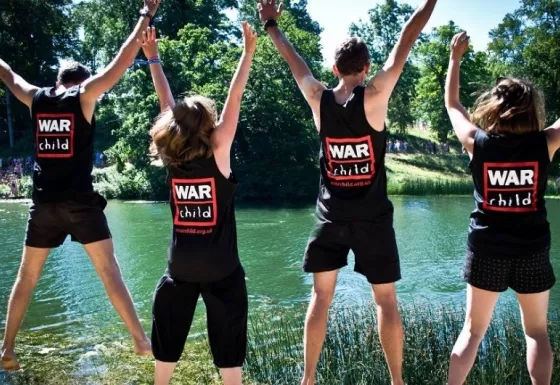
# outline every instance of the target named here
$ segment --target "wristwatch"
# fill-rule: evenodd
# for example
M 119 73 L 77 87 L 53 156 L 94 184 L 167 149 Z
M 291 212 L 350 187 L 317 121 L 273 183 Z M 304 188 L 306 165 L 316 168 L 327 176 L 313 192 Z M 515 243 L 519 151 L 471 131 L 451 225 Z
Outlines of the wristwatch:
M 278 26 L 278 24 L 276 20 L 274 19 L 270 19 L 265 22 L 264 27 L 265 31 L 269 30 L 268 29 L 268 28 Z
M 142 17 L 147 17 L 151 20 L 150 21 L 154 18 L 153 17 L 149 12 L 148 9 L 145 8 L 140 10 L 139 15 Z

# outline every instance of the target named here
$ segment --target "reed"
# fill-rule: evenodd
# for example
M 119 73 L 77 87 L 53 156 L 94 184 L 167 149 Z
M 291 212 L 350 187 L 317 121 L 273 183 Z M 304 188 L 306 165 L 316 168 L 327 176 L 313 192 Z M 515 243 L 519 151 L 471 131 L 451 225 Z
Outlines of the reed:
M 136 385 L 153 383 L 153 360 L 135 357 L 126 341 L 87 341 L 61 341 L 60 337 L 35 332 L 22 334 L 19 345 L 20 357 L 26 369 L 23 373 L 7 374 L 0 372 L 0 385 L 62 385 L 71 384 Z M 358 385 L 389 384 L 389 377 L 376 329 L 377 316 L 373 305 L 358 306 L 332 308 L 330 313 L 327 337 L 318 367 L 317 381 L 322 385 Z M 244 370 L 246 385 L 292 385 L 300 383 L 303 369 L 303 352 L 302 341 L 305 306 L 270 306 L 254 311 L 250 318 L 248 354 Z M 401 308 L 405 335 L 404 377 L 408 385 L 445 385 L 449 358 L 453 345 L 462 328 L 464 311 L 460 306 L 409 306 Z M 499 310 L 481 346 L 477 360 L 468 380 L 468 385 L 530 385 L 525 360 L 525 340 L 516 310 Z M 171 384 L 192 385 L 220 385 L 219 373 L 213 366 L 206 337 L 202 336 L 189 341 Z M 551 312 L 550 335 L 554 352 L 560 352 L 560 312 Z M 556 353 L 553 384 L 560 384 L 560 354 Z M 51 351 L 46 346 L 57 347 Z

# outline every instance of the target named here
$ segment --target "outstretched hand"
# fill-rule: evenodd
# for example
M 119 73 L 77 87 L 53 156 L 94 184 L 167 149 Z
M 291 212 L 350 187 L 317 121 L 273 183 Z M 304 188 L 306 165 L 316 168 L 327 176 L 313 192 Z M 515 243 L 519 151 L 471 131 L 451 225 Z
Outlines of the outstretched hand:
M 467 34 L 467 32 L 462 32 L 455 35 L 452 40 L 451 45 L 451 56 L 455 59 L 461 59 L 468 50 L 469 48 L 469 44 L 470 38 Z
M 284 8 L 284 4 L 282 2 L 277 8 L 276 4 L 276 0 L 259 0 L 257 4 L 257 8 L 259 13 L 260 22 L 264 23 L 269 20 L 277 20 L 281 15 Z
M 242 24 L 243 36 L 244 46 L 244 50 L 246 53 L 253 54 L 255 51 L 257 46 L 258 36 L 251 25 L 248 24 L 247 21 L 243 21 Z
M 159 56 L 158 51 L 158 43 L 156 30 L 153 26 L 147 28 L 147 30 L 142 32 L 142 39 L 137 40 L 139 44 L 140 44 L 147 59 L 151 59 Z
M 149 13 L 152 17 L 155 16 L 155 15 L 162 0 L 144 0 L 144 8 L 148 10 Z

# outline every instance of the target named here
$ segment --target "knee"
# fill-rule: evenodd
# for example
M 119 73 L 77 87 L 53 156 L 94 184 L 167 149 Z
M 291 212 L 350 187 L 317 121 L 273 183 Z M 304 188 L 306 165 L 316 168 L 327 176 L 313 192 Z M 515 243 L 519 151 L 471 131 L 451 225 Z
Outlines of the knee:
M 98 274 L 103 278 L 108 277 L 106 278 L 111 278 L 116 276 L 120 276 L 121 273 L 120 268 L 117 262 L 115 257 L 114 256 L 111 258 L 106 262 L 102 264 L 97 267 Z
M 545 325 L 544 327 L 531 329 L 529 330 L 525 330 L 525 336 L 526 340 L 532 340 L 538 343 L 549 343 L 549 339 L 547 327 Z
M 398 312 L 398 303 L 395 292 L 390 294 L 375 295 L 375 301 L 379 311 L 381 311 L 389 313 L 393 313 Z
M 314 287 L 313 289 L 313 293 L 312 293 L 314 301 L 320 305 L 324 306 L 329 307 L 332 301 L 334 296 L 334 292 L 326 290 L 318 290 L 318 289 Z
M 17 276 L 16 280 L 16 284 L 25 284 L 35 286 L 38 282 L 40 278 L 40 272 L 31 271 L 27 269 L 20 269 Z
M 474 325 L 470 324 L 466 324 L 463 328 L 462 333 L 469 341 L 477 343 L 480 343 L 483 339 L 486 332 L 486 328 L 481 327 L 477 327 Z

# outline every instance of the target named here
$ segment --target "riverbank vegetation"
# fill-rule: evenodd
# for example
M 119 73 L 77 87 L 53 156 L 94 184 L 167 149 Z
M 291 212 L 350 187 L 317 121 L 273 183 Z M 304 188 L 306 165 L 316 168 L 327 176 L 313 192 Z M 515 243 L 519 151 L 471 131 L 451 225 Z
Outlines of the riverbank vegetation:
M 243 102 L 241 118 L 234 148 L 234 165 L 240 184 L 240 198 L 253 201 L 269 200 L 292 202 L 313 200 L 317 192 L 317 159 L 319 143 L 311 114 L 287 66 L 278 54 L 266 34 L 261 32 L 250 79 Z M 31 83 L 41 86 L 54 85 L 58 60 L 73 59 L 83 62 L 96 73 L 109 62 L 133 27 L 141 1 L 119 0 L 110 1 L 27 0 L 23 2 L 8 1 L 0 14 L 0 50 L 3 59 Z M 165 0 L 155 21 L 160 33 L 160 54 L 174 94 L 200 93 L 213 98 L 222 106 L 241 51 L 238 19 L 246 19 L 256 25 L 255 0 Z M 158 114 L 158 102 L 142 54 L 115 88 L 101 98 L 96 115 L 97 128 L 96 148 L 114 168 L 96 171 L 99 190 L 110 197 L 126 199 L 164 199 L 163 172 L 153 169 L 147 155 L 150 123 Z M 560 117 L 560 68 L 557 49 L 560 32 L 555 26 L 560 18 L 560 6 L 552 0 L 524 1 L 490 32 L 491 42 L 484 52 L 469 51 L 463 64 L 462 101 L 471 109 L 478 92 L 493 85 L 497 76 L 518 76 L 534 81 L 544 92 L 547 102 L 549 124 Z M 414 127 L 423 127 L 423 135 L 410 135 L 409 145 L 417 153 L 426 154 L 422 141 L 449 142 L 451 127 L 443 105 L 443 86 L 447 67 L 449 41 L 461 27 L 451 21 L 421 36 L 391 100 L 387 124 L 393 138 L 406 137 Z M 393 175 L 389 192 L 396 194 L 436 194 L 469 193 L 463 174 L 440 169 L 421 156 L 389 159 L 388 165 Z M 381 67 L 398 37 L 398 32 L 414 9 L 408 3 L 385 0 L 349 28 L 351 34 L 363 37 L 371 49 L 373 70 Z M 336 82 L 320 49 L 321 26 L 308 15 L 307 1 L 284 1 L 286 10 L 279 24 L 317 77 L 330 87 Z M 27 108 L 0 87 L 0 158 L 32 155 L 32 125 Z M 460 149 L 452 141 L 452 154 L 461 154 Z M 435 158 L 442 165 L 456 160 Z M 407 161 L 413 162 L 408 171 L 401 172 Z M 415 175 L 419 168 L 424 175 Z
M 0 383 L 8 385 L 58 385 L 75 384 L 138 385 L 152 383 L 153 363 L 150 359 L 133 357 L 128 341 L 85 341 L 60 341 L 63 337 L 34 332 L 24 334 L 20 340 L 21 359 L 26 368 L 24 372 L 8 375 L 0 372 Z M 318 383 L 325 385 L 366 385 L 386 383 L 389 377 L 376 330 L 377 319 L 373 306 L 355 307 L 333 308 L 330 317 L 328 335 L 318 368 Z M 302 371 L 302 340 L 305 309 L 299 306 L 289 308 L 271 307 L 250 316 L 248 357 L 245 365 L 246 385 L 282 385 L 299 383 Z M 462 308 L 418 306 L 402 308 L 405 337 L 405 355 L 404 376 L 409 385 L 444 385 L 446 379 L 448 363 L 452 347 L 462 327 L 464 313 Z M 473 370 L 467 385 L 530 385 L 525 360 L 525 341 L 517 312 L 513 310 L 498 311 L 486 336 Z M 210 385 L 219 384 L 218 374 L 212 363 L 207 342 L 203 336 L 189 342 L 174 378 L 173 384 L 190 385 Z M 560 351 L 560 312 L 551 312 L 550 334 L 554 352 Z M 553 384 L 560 383 L 560 355 L 555 356 Z

